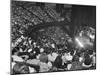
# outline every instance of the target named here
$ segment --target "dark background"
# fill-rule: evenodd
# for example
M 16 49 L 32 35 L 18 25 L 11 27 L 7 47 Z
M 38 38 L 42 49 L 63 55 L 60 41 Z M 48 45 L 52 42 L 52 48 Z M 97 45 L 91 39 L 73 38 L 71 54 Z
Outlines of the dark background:
M 75 25 L 79 25 L 77 26 L 82 25 L 86 25 L 94 27 L 92 28 L 96 27 L 96 6 L 90 6 L 76 5 L 72 5 L 72 24 Z

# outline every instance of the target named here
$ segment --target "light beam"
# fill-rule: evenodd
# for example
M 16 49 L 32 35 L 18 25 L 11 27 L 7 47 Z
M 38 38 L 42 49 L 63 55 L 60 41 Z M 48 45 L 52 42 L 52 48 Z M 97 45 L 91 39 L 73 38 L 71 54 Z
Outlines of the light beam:
M 79 46 L 83 48 L 84 46 L 81 41 L 77 38 L 75 38 L 75 39 Z

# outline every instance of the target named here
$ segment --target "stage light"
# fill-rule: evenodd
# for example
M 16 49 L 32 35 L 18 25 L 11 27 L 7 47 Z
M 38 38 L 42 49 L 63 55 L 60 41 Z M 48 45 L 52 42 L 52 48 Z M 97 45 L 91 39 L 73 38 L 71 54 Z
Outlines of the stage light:
M 84 47 L 83 43 L 78 39 L 80 38 L 75 38 L 75 40 L 77 43 L 79 47 L 83 48 Z

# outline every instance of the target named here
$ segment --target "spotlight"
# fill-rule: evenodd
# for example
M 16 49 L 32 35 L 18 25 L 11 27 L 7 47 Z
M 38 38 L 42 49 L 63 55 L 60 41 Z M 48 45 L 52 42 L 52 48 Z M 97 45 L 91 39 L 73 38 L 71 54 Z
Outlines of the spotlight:
M 83 43 L 78 39 L 80 38 L 75 38 L 75 40 L 77 43 L 79 47 L 83 48 L 84 47 Z

